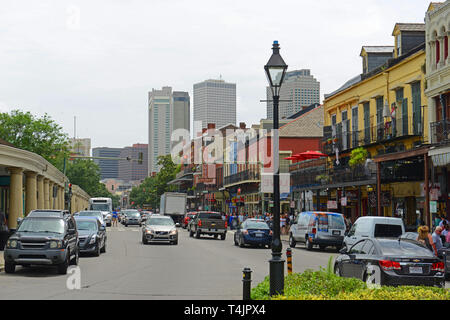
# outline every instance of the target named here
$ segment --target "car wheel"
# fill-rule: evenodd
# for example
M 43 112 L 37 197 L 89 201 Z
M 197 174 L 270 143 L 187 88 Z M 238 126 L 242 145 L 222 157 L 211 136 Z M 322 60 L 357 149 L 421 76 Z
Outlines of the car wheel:
M 5 263 L 5 273 L 14 273 L 15 271 L 15 269 L 16 265 L 14 263 L 6 262 Z
M 215 239 L 219 238 L 218 237 L 217 233 L 216 235 L 215 233 L 213 237 L 215 238 L 213 239 Z
M 290 233 L 289 240 L 289 245 L 291 248 L 295 248 L 296 244 L 295 238 L 294 240 L 292 233 L 291 235 Z
M 309 237 L 307 237 L 305 242 L 305 246 L 307 250 L 312 250 L 313 246 L 311 242 L 309 241 Z
M 320 250 L 323 250 L 321 251 L 325 250 L 326 246 L 322 245 L 319 245 Z
M 67 274 L 67 270 L 69 266 L 70 260 L 70 252 L 67 253 L 67 257 L 66 259 L 63 263 L 58 265 L 58 273 L 61 274 Z
M 240 237 L 239 242 L 239 247 L 241 248 L 245 247 L 245 243 L 243 237 Z
M 106 242 L 105 240 L 104 245 L 101 250 L 101 253 L 105 253 L 106 251 Z
M 145 236 L 143 234 L 142 238 L 142 242 L 144 245 L 148 244 L 148 242 Z
M 189 231 L 189 237 L 193 237 L 194 233 L 190 230 Z
M 195 236 L 198 240 L 201 236 L 201 234 L 199 230 L 198 229 L 195 233 Z
M 237 246 L 238 246 L 238 243 L 236 239 L 236 234 L 234 237 L 234 245 Z
M 178 240 L 176 240 L 172 242 L 173 245 L 177 245 L 178 244 Z
M 336 275 L 340 277 L 342 276 L 341 273 L 341 272 L 340 268 L 338 264 L 335 264 L 334 269 L 335 276 Z
M 99 243 L 97 243 L 96 248 L 96 250 L 94 254 L 96 257 L 100 256 L 101 250 Z
M 78 265 L 79 261 L 79 248 L 77 248 L 76 251 L 74 259 L 71 260 L 70 265 Z
M 220 237 L 221 240 L 225 240 L 226 238 L 226 234 L 222 234 Z

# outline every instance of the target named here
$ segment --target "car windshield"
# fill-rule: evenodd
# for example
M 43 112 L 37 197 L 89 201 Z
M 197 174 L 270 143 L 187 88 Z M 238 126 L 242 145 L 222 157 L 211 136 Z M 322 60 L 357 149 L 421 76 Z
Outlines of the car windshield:
M 381 240 L 380 238 L 379 242 L 381 249 L 382 255 L 389 256 L 409 256 L 430 257 L 434 257 L 433 252 L 424 246 L 419 243 L 406 240 Z
M 37 232 L 56 233 L 63 234 L 65 226 L 63 219 L 49 219 L 29 218 L 23 220 L 19 227 L 18 232 Z
M 131 212 L 125 212 L 126 215 L 130 217 L 139 217 L 140 215 L 140 213 L 136 211 L 137 212 L 133 211 Z
M 103 218 L 103 214 L 99 211 L 81 211 L 80 213 L 79 211 L 79 216 L 91 216 Z
M 150 219 L 149 219 L 147 224 L 150 225 L 156 225 L 169 226 L 173 226 L 174 224 L 173 220 L 172 219 L 164 218 L 152 218 Z
M 108 204 L 102 204 L 96 203 L 98 204 L 91 204 L 90 208 L 93 210 L 106 211 L 110 211 L 110 205 Z
M 199 214 L 199 218 L 202 219 L 213 219 L 217 220 L 222 219 L 222 218 L 221 214 L 217 213 L 214 213 L 202 212 L 200 213 Z
M 77 229 L 79 230 L 96 231 L 97 231 L 97 225 L 96 221 L 77 221 Z
M 260 221 L 248 221 L 244 224 L 244 228 L 251 229 L 269 229 L 269 227 L 266 222 Z
M 32 212 L 28 215 L 31 217 L 61 217 L 62 215 L 62 213 L 61 212 L 49 211 L 35 211 L 37 212 Z

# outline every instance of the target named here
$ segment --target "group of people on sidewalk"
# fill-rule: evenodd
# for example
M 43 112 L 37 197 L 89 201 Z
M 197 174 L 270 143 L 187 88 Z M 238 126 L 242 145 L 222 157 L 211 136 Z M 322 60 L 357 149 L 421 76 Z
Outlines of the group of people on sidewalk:
M 428 226 L 423 225 L 418 228 L 418 236 L 417 240 L 422 243 L 435 253 L 436 257 L 437 256 L 441 255 L 442 249 L 446 248 L 450 248 L 450 235 L 449 228 L 450 228 L 448 220 L 442 216 L 439 222 L 435 228 L 433 233 L 431 235 Z

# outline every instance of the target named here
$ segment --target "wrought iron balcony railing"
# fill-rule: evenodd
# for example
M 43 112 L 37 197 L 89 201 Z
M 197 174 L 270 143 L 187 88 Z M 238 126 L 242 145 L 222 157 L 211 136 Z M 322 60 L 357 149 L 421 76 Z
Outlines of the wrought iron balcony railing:
M 431 123 L 430 122 L 431 136 L 431 142 L 432 144 L 436 144 L 449 143 L 450 141 L 450 119 L 445 119 L 443 120 L 435 122 Z

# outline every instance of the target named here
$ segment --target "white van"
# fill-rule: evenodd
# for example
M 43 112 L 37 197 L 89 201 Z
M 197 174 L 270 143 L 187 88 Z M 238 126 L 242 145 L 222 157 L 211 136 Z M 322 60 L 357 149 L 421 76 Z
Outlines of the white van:
M 343 215 L 339 213 L 329 212 L 321 212 L 309 211 L 300 213 L 296 218 L 290 228 L 289 237 L 289 243 L 290 247 L 294 248 L 298 242 L 304 243 L 307 250 L 311 250 L 314 245 L 318 245 L 321 250 L 322 250 L 329 246 L 333 246 L 339 251 L 343 244 L 343 240 L 346 227 Z
M 344 239 L 344 246 L 347 250 L 351 248 L 355 243 L 363 239 L 368 238 L 397 238 L 405 233 L 405 228 L 403 222 L 401 218 L 385 217 L 367 216 L 358 218 Z

